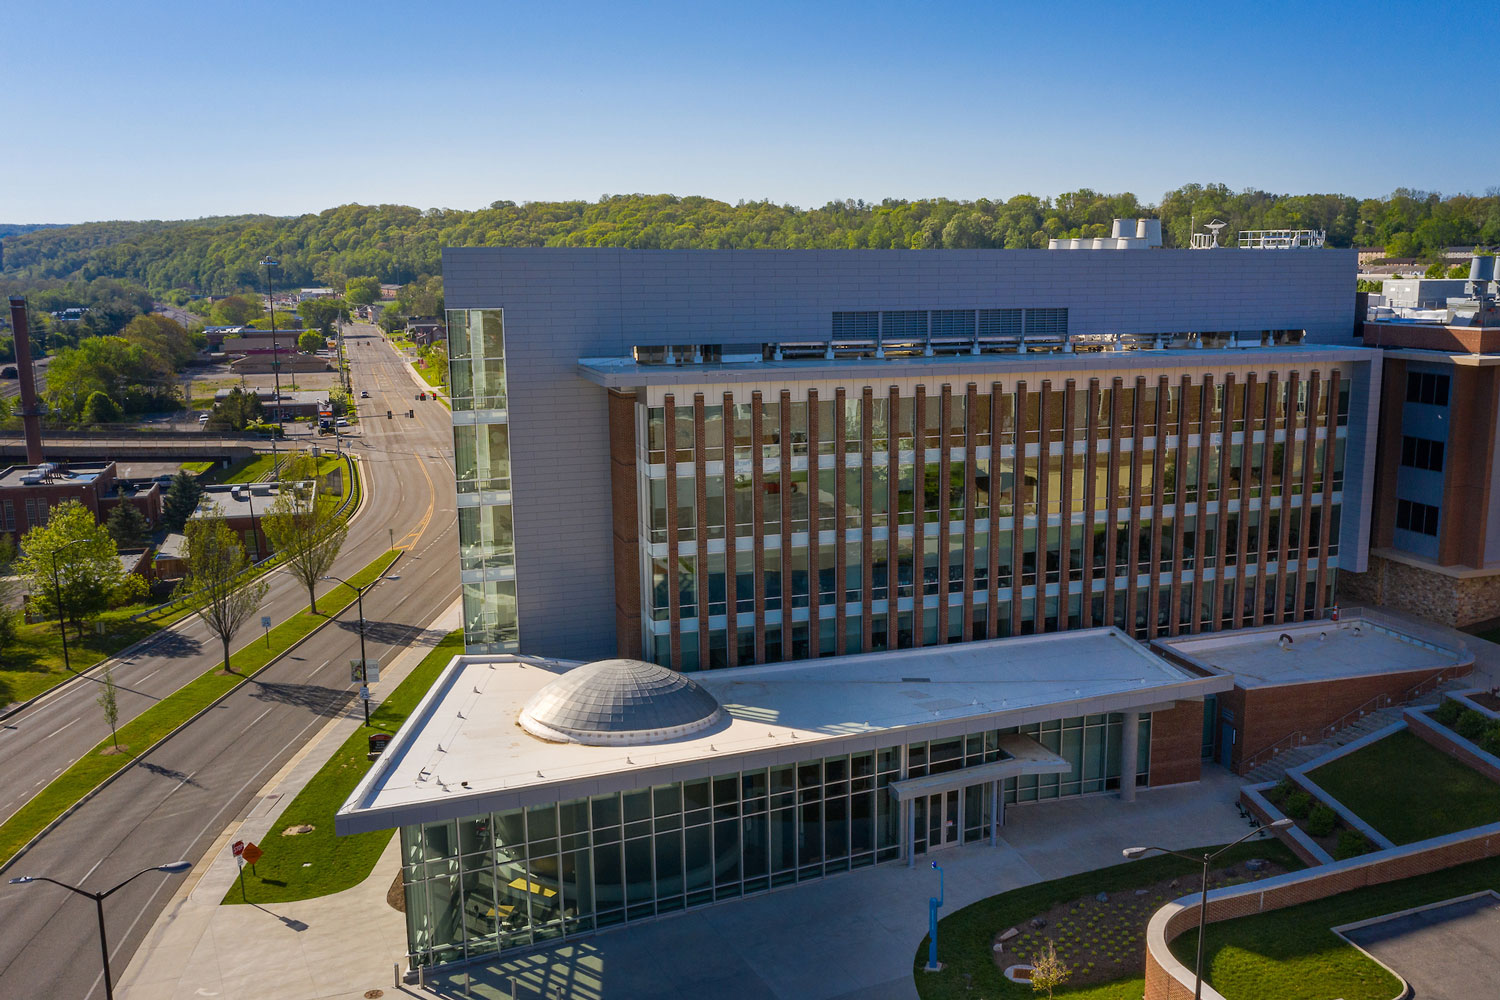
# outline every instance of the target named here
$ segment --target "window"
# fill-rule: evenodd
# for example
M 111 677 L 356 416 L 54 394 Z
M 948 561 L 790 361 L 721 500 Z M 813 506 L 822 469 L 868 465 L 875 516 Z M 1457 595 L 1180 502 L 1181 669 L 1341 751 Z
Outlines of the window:
M 1439 509 L 1435 506 L 1402 499 L 1397 499 L 1396 528 L 1436 537 L 1438 531 L 1438 519 Z
M 1408 372 L 1406 401 L 1447 407 L 1449 396 L 1449 376 L 1424 372 Z
M 895 340 L 926 339 L 928 332 L 928 314 L 926 310 L 905 310 L 882 312 L 882 340 Z
M 936 310 L 932 312 L 931 329 L 933 337 L 954 337 L 971 338 L 975 331 L 975 312 L 971 310 Z
M 16 527 L 15 508 L 12 500 L 8 500 L 0 501 L 0 529 L 8 531 L 14 531 Z
M 1444 454 L 1444 443 L 1419 437 L 1403 436 L 1401 466 L 1440 472 L 1443 468 Z

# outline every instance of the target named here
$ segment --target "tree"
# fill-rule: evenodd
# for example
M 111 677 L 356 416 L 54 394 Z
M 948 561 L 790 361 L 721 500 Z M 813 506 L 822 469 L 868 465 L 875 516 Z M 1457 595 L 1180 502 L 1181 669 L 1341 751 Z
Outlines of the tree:
M 197 349 L 189 330 L 169 317 L 156 313 L 136 316 L 121 332 L 122 338 L 166 360 L 175 371 L 194 357 Z
M 312 354 L 324 349 L 327 345 L 325 336 L 317 332 L 309 331 L 301 334 L 297 340 L 298 350 L 304 353 Z
M 354 403 L 352 395 L 346 390 L 336 387 L 329 390 L 329 400 L 331 408 L 335 417 L 347 417 L 354 409 Z
M 1464 264 L 1454 264 L 1446 271 L 1446 277 L 1452 279 L 1466 278 L 1469 274 L 1469 266 Z
M 46 398 L 52 411 L 71 420 L 79 420 L 84 414 L 87 401 L 94 392 L 103 392 L 128 414 L 179 408 L 181 404 L 173 370 L 167 360 L 122 337 L 98 336 L 81 340 L 78 346 L 59 351 L 48 366 Z
M 93 514 L 77 500 L 70 499 L 52 508 L 47 523 L 30 528 L 22 540 L 23 557 L 16 564 L 18 572 L 28 583 L 34 607 L 47 617 L 60 615 L 82 631 L 82 623 L 107 609 L 117 593 L 128 585 L 127 575 L 119 560 L 117 545 L 105 527 L 96 523 Z M 55 553 L 57 578 L 53 576 Z
M 1046 952 L 1034 956 L 1032 960 L 1033 968 L 1030 975 L 1031 987 L 1036 994 L 1045 991 L 1050 1000 L 1056 987 L 1063 985 L 1071 976 L 1073 970 L 1061 962 L 1056 953 L 1055 944 L 1049 937 Z
M 224 672 L 232 672 L 229 646 L 234 636 L 259 608 L 269 586 L 263 578 L 242 579 L 242 573 L 250 565 L 243 546 L 216 506 L 210 508 L 205 517 L 195 518 L 186 526 L 188 571 L 181 585 L 184 592 L 192 596 L 195 612 L 222 642 Z
M 339 319 L 348 317 L 348 309 L 343 300 L 327 298 L 307 299 L 297 305 L 297 313 L 308 327 L 319 329 L 326 334 L 331 332 L 334 322 Z
M 0 654 L 4 653 L 7 647 L 15 641 L 18 633 L 18 616 L 15 606 L 18 597 L 19 585 L 12 575 L 13 569 L 11 565 L 15 558 L 15 546 L 11 535 L 4 534 L 0 536 Z
M 210 416 L 204 427 L 210 430 L 229 430 L 237 432 L 243 431 L 252 424 L 261 422 L 264 415 L 262 404 L 257 393 L 236 386 L 222 399 L 216 401 L 210 411 Z
M 352 306 L 368 305 L 378 300 L 380 296 L 380 283 L 377 277 L 354 277 L 348 279 L 345 284 L 345 301 Z
M 119 405 L 105 393 L 101 391 L 94 391 L 89 395 L 84 407 L 84 419 L 91 424 L 112 423 L 119 422 L 122 416 L 122 411 Z
M 105 720 L 110 726 L 115 749 L 119 750 L 118 738 L 116 729 L 119 717 L 116 685 L 113 679 L 111 667 L 106 666 L 101 679 L 101 688 L 97 697 L 96 702 L 102 710 Z
M 150 525 L 146 517 L 133 503 L 121 502 L 111 510 L 106 522 L 106 529 L 121 550 L 139 548 L 144 545 L 150 534 Z
M 317 614 L 315 587 L 332 567 L 346 537 L 348 529 L 346 522 L 335 516 L 336 505 L 331 501 L 320 497 L 314 489 L 304 489 L 284 480 L 281 493 L 262 516 L 262 528 L 273 550 L 285 556 L 287 568 L 307 589 L 311 612 Z
M 265 311 L 258 296 L 244 295 L 228 296 L 213 304 L 209 317 L 212 325 L 219 326 L 239 326 L 247 324 L 263 315 Z
M 163 501 L 162 523 L 170 531 L 181 532 L 198 507 L 203 491 L 196 477 L 184 470 L 180 470 L 172 479 Z

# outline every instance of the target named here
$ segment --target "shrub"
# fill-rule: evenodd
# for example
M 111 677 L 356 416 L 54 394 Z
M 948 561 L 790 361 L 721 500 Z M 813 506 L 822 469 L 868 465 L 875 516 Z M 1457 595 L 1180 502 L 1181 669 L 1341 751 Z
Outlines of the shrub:
M 1288 795 L 1282 807 L 1286 815 L 1294 819 L 1303 819 L 1307 817 L 1311 808 L 1313 800 L 1310 794 L 1300 789 Z
M 1432 714 L 1432 718 L 1441 725 L 1452 728 L 1465 710 L 1463 705 L 1455 699 L 1449 697 L 1444 699 L 1438 707 Z
M 1473 709 L 1466 709 L 1461 714 L 1456 724 L 1453 728 L 1456 733 L 1466 739 L 1476 741 L 1482 736 L 1489 725 L 1489 719 L 1481 713 Z
M 1284 777 L 1269 791 L 1266 796 L 1272 802 L 1279 804 L 1296 791 L 1296 787 L 1289 777 Z
M 1500 724 L 1491 724 L 1486 730 L 1478 742 L 1481 749 L 1493 755 L 1500 756 Z
M 1331 807 L 1323 804 L 1319 804 L 1311 809 L 1306 821 L 1306 830 L 1313 837 L 1325 837 L 1332 833 L 1336 823 L 1337 815 Z
M 1340 832 L 1334 854 L 1335 860 L 1342 860 L 1362 855 L 1372 850 L 1373 846 L 1364 836 L 1356 831 L 1346 829 Z

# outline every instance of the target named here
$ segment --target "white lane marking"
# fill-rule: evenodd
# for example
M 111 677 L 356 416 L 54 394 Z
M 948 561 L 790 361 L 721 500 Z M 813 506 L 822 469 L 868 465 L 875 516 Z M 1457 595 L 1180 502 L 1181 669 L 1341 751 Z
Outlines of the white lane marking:
M 258 716 L 253 720 L 241 731 L 240 736 L 247 732 L 274 709 L 274 706 L 267 708 Z
M 50 739 L 65 730 L 80 720 L 75 718 L 47 735 L 44 739 Z
M 311 679 L 314 675 L 331 661 L 325 659 L 319 666 L 315 668 L 307 675 L 307 679 Z

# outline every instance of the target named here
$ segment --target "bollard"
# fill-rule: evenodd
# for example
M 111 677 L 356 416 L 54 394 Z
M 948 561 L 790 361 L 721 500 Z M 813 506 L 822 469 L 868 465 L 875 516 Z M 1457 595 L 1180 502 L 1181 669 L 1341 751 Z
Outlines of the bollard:
M 401 985 L 401 978 L 400 963 L 393 963 L 393 987 L 399 988 Z

